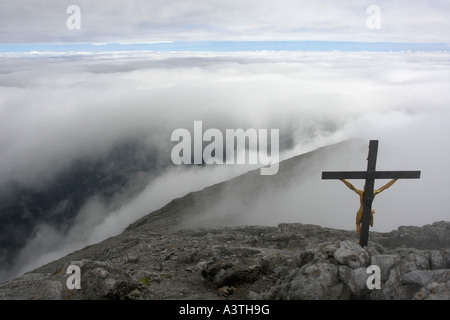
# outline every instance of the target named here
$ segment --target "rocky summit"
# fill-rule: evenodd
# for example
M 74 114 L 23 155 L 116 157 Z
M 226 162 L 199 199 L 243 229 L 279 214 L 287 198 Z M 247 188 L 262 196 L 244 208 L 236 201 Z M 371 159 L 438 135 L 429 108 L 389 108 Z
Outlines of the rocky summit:
M 344 299 L 372 299 L 376 300 L 395 299 L 450 299 L 450 222 L 438 222 L 421 227 L 403 227 L 388 233 L 371 232 L 369 245 L 364 248 L 357 244 L 354 231 L 340 230 L 305 224 L 280 224 L 276 226 L 242 226 L 234 227 L 175 229 L 159 228 L 154 224 L 141 222 L 132 225 L 121 234 L 94 245 L 82 249 L 0 285 L 0 299 L 231 299 Z M 71 264 L 80 267 L 81 289 L 68 289 L 68 280 L 71 274 L 66 271 Z M 369 286 L 371 274 L 367 268 L 372 265 L 379 266 L 379 288 Z
M 342 161 L 345 165 L 360 147 L 359 142 L 349 141 L 320 149 L 280 162 L 279 173 L 269 179 L 255 170 L 173 200 L 129 225 L 122 233 L 74 252 L 0 285 L 0 299 L 188 299 L 192 300 L 211 299 L 345 299 L 450 299 L 450 222 L 442 221 L 423 226 L 404 226 L 387 233 L 370 232 L 369 245 L 363 248 L 358 244 L 355 231 L 323 227 L 316 224 L 282 223 L 290 215 L 283 215 L 283 203 L 288 199 L 300 198 L 289 205 L 295 209 L 295 221 L 302 221 L 310 212 L 307 197 L 326 186 L 318 185 L 313 193 L 294 188 L 302 181 L 308 189 L 320 176 L 320 168 L 329 167 L 320 161 Z M 310 211 L 323 220 L 334 218 L 324 208 L 323 212 Z M 337 153 L 345 156 L 340 160 L 335 157 Z M 253 211 L 259 219 L 250 219 Z M 259 221 L 257 226 L 248 222 Z

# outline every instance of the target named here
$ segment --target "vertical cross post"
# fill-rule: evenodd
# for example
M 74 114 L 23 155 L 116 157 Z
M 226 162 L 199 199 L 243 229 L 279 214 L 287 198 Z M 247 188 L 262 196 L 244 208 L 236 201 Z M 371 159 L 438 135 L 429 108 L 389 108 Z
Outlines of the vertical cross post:
M 369 144 L 369 149 L 367 171 L 365 183 L 365 188 L 363 198 L 363 207 L 362 222 L 360 240 L 360 245 L 364 247 L 368 245 L 368 240 L 370 220 L 371 216 L 372 204 L 374 197 L 374 189 L 375 179 L 374 174 L 376 169 L 376 165 L 378 146 L 378 141 L 372 140 Z

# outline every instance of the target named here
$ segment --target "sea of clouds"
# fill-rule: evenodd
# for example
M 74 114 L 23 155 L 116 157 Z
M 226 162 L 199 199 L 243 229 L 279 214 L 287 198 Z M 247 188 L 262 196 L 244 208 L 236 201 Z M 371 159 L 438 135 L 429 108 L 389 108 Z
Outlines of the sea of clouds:
M 208 166 L 176 166 L 171 163 L 170 153 L 174 143 L 170 141 L 172 131 L 178 128 L 193 130 L 193 121 L 202 120 L 204 128 L 280 129 L 280 158 L 284 159 L 351 138 L 381 140 L 377 168 L 381 170 L 422 170 L 422 179 L 400 181 L 376 199 L 377 218 L 376 231 L 389 231 L 401 225 L 421 225 L 449 218 L 446 202 L 450 181 L 446 168 L 449 158 L 448 139 L 450 132 L 449 54 L 444 52 L 389 52 L 381 53 L 359 52 L 258 52 L 209 53 L 183 52 L 44 53 L 2 54 L 0 60 L 0 191 L 6 193 L 10 181 L 32 188 L 43 188 L 76 159 L 94 159 L 107 153 L 119 139 L 130 137 L 144 137 L 165 167 L 149 180 L 139 194 L 125 200 L 110 212 L 108 205 L 93 197 L 84 204 L 69 231 L 63 233 L 45 224 L 36 226 L 34 235 L 20 253 L 13 273 L 18 274 L 87 245 L 117 234 L 137 219 L 162 206 L 174 198 L 236 176 L 254 167 L 238 165 Z M 250 224 L 273 224 L 281 222 L 304 222 L 348 229 L 354 229 L 353 217 L 358 205 L 356 197 L 339 182 L 322 182 L 319 175 L 316 180 L 298 181 L 298 189 L 276 190 L 279 212 L 276 216 L 265 214 L 260 205 L 244 222 Z M 365 170 L 365 159 L 363 155 L 347 167 L 313 168 L 318 171 L 347 170 Z M 340 216 L 339 204 L 332 201 L 337 195 L 350 209 L 348 222 Z M 297 191 L 308 199 L 298 204 Z M 307 214 L 298 216 L 298 205 L 303 206 Z M 382 212 L 389 212 L 389 219 L 381 219 Z M 325 217 L 313 212 L 329 212 Z M 355 182 L 356 187 L 362 187 L 361 182 Z

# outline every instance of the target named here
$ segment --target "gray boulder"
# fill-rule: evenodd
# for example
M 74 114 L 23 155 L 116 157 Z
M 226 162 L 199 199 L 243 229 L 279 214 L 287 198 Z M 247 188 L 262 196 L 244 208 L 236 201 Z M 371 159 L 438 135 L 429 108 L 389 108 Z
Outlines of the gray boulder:
M 432 282 L 443 283 L 450 281 L 450 269 L 441 269 L 439 270 L 416 270 L 408 273 L 403 276 L 403 283 L 408 284 L 413 284 L 417 285 L 424 286 Z
M 413 299 L 416 300 L 450 300 L 450 282 L 444 283 L 439 283 L 433 282 L 426 285 L 426 286 L 422 288 L 414 295 Z
M 98 261 L 85 260 L 79 261 L 73 261 L 69 264 L 62 266 L 59 270 L 43 281 L 42 285 L 38 289 L 33 298 L 41 300 L 93 300 L 116 299 L 127 299 L 127 295 L 132 291 L 138 287 L 138 283 L 134 281 L 121 271 L 107 263 Z M 65 272 L 69 265 L 79 265 L 81 272 L 81 289 L 69 289 L 67 286 L 67 280 L 70 275 Z
M 371 265 L 375 265 L 379 267 L 381 272 L 381 281 L 383 282 L 387 281 L 391 270 L 401 259 L 402 258 L 398 255 L 375 255 L 371 257 Z
M 365 266 L 368 266 L 368 262 L 370 261 L 369 256 L 366 250 L 360 246 L 360 245 L 353 241 L 346 240 L 341 242 L 339 248 L 334 253 L 334 258 L 339 264 L 346 265 L 352 268 L 357 268 Z
M 256 281 L 261 275 L 263 271 L 260 257 L 255 255 L 261 252 L 255 250 L 242 248 L 231 251 L 223 247 L 215 248 L 215 255 L 210 260 L 205 263 L 201 269 L 201 273 L 204 278 L 212 283 L 219 288 L 225 286 L 234 286 L 245 283 L 251 283 Z
M 367 286 L 367 281 L 370 275 L 370 274 L 367 273 L 367 268 L 363 267 L 361 267 L 350 271 L 349 279 L 348 280 L 347 285 L 350 290 L 354 295 L 358 296 L 362 296 L 369 293 L 369 290 Z
M 431 267 L 433 270 L 450 268 L 450 264 L 449 266 L 447 260 L 448 258 L 446 252 L 436 250 L 432 250 L 430 255 L 430 259 Z
M 268 295 L 263 295 L 263 298 L 289 300 L 324 300 L 349 299 L 349 292 L 345 285 L 339 281 L 339 267 L 327 261 L 321 261 L 316 263 L 306 265 L 299 269 L 291 272 L 286 279 L 281 280 L 279 285 L 275 286 Z

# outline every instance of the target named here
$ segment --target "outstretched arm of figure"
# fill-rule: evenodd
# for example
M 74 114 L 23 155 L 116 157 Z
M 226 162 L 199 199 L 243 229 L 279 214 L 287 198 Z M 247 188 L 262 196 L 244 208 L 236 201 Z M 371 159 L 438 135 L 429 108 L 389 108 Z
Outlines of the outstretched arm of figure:
M 352 190 L 358 194 L 360 194 L 360 190 L 356 189 L 353 185 L 346 180 L 344 179 L 340 179 L 340 181 L 342 181 L 348 188 Z
M 392 180 L 382 187 L 374 191 L 374 193 L 375 195 L 385 190 L 394 184 L 398 179 L 394 179 Z

